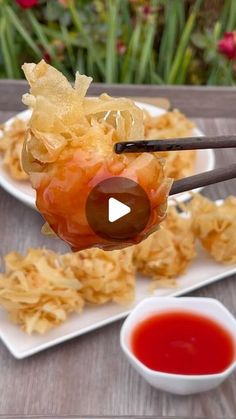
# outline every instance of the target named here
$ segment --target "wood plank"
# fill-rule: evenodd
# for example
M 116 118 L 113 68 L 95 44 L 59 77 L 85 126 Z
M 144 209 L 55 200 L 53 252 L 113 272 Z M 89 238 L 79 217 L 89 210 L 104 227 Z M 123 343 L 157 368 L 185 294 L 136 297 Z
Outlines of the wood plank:
M 170 101 L 172 107 L 180 109 L 191 117 L 213 118 L 215 117 L 234 118 L 236 115 L 235 111 L 236 107 L 236 87 L 220 87 L 186 86 L 167 86 L 145 85 L 113 85 L 98 83 L 94 83 L 88 92 L 92 95 L 97 95 L 105 91 L 109 94 L 115 96 L 127 96 L 138 98 L 151 98 L 150 103 L 156 104 L 156 98 L 165 98 Z M 22 94 L 28 91 L 27 83 L 23 80 L 18 81 L 4 80 L 0 80 L 0 109 L 7 111 L 19 111 L 25 109 L 21 101 Z
M 171 107 L 179 109 L 190 117 L 215 118 L 215 117 L 234 118 L 236 115 L 235 111 L 236 107 L 236 87 L 220 87 L 186 86 L 164 86 L 142 85 L 109 85 L 95 84 L 90 88 L 93 95 L 101 94 L 105 86 L 109 95 L 116 96 L 129 96 L 137 98 L 151 98 L 150 103 L 155 104 L 155 98 L 165 98 L 170 101 Z
M 4 123 L 5 122 L 16 114 L 16 110 L 15 112 L 13 111 L 7 111 L 5 112 L 0 112 L 0 124 Z

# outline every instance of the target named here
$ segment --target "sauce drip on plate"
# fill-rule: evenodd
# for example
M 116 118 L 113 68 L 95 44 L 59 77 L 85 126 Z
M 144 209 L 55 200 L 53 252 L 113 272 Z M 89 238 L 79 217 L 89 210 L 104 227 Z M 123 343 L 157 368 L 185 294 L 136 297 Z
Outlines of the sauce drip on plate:
M 137 325 L 133 332 L 131 339 L 131 347 L 134 354 L 142 363 L 151 369 L 161 372 L 188 375 L 194 375 L 215 374 L 224 371 L 231 363 L 235 356 L 235 344 L 233 338 L 229 332 L 218 323 L 212 319 L 189 311 L 173 311 L 152 315 Z

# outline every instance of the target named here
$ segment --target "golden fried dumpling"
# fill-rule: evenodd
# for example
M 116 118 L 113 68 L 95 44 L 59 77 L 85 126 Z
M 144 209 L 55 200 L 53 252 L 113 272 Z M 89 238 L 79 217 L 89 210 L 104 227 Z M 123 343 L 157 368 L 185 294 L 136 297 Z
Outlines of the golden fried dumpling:
M 194 231 L 197 237 L 206 251 L 217 261 L 227 264 L 231 264 L 236 263 L 236 197 L 232 196 L 227 197 L 220 205 L 200 195 L 196 195 L 189 205 L 189 209 L 192 215 Z
M 192 228 L 192 220 L 178 213 L 175 207 L 169 207 L 167 216 L 165 220 L 162 224 L 159 230 L 154 233 L 141 243 L 134 247 L 134 260 L 138 271 L 158 281 L 163 280 L 165 285 L 167 279 L 175 278 L 184 272 L 192 260 L 196 257 L 195 238 Z
M 113 98 L 105 94 L 97 98 L 85 98 L 86 93 L 92 79 L 77 73 L 74 88 L 61 73 L 51 66 L 42 61 L 38 64 L 24 64 L 23 70 L 30 85 L 30 94 L 23 95 L 23 100 L 32 110 L 32 116 L 29 122 L 29 129 L 27 134 L 23 152 L 23 166 L 29 175 L 33 187 L 36 191 L 37 197 L 36 201 L 37 207 L 51 228 L 59 237 L 70 245 L 73 250 L 79 250 L 91 247 L 99 247 L 103 249 L 114 249 L 137 243 L 149 235 L 165 217 L 167 200 L 172 181 L 165 176 L 163 169 L 163 161 L 153 154 L 145 153 L 141 155 L 116 155 L 114 151 L 114 144 L 119 140 L 140 139 L 144 137 L 143 111 L 136 106 L 133 101 L 123 98 Z M 141 185 L 150 200 L 151 213 L 146 228 L 132 240 L 125 241 L 121 244 L 113 240 L 107 240 L 95 234 L 88 223 L 85 210 L 87 198 L 93 187 L 105 179 L 120 176 L 130 179 Z

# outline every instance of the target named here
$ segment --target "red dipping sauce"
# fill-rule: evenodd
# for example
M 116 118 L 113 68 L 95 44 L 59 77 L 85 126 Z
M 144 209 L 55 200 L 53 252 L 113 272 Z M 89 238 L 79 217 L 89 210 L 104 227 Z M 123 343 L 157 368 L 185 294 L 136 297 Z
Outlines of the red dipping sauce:
M 131 348 L 135 356 L 145 365 L 149 368 L 156 371 L 168 373 L 188 375 L 195 375 L 214 374 L 222 372 L 231 364 L 235 357 L 235 344 L 234 339 L 228 331 L 215 321 L 207 317 L 188 311 L 175 311 L 171 312 L 165 312 L 153 315 L 141 322 L 134 330 L 131 337 Z

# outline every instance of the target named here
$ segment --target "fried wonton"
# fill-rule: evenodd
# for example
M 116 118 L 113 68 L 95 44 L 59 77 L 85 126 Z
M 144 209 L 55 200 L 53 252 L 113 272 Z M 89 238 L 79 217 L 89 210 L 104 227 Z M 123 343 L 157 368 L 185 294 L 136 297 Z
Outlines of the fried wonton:
M 232 196 L 227 197 L 219 206 L 214 202 L 200 195 L 196 195 L 189 205 L 189 210 L 191 213 L 193 221 L 193 227 L 196 235 L 204 248 L 216 261 L 227 264 L 231 264 L 236 263 L 236 197 Z
M 156 139 L 179 138 L 192 136 L 194 125 L 185 115 L 177 110 L 173 110 L 165 113 L 160 116 L 154 117 L 145 112 L 144 124 L 145 128 L 145 137 L 149 139 Z M 165 171 L 166 175 L 174 179 L 179 179 L 193 174 L 196 160 L 196 150 L 189 150 L 185 151 L 167 151 L 158 153 L 161 157 L 165 158 Z
M 195 236 L 192 230 L 192 219 L 184 215 L 179 213 L 175 207 L 169 207 L 166 219 L 162 224 L 159 230 L 154 233 L 141 243 L 135 246 L 134 255 L 135 264 L 138 271 L 145 275 L 150 276 L 156 281 L 154 285 L 160 286 L 162 285 L 167 286 L 176 283 L 172 280 L 176 278 L 181 274 L 184 273 L 192 260 L 196 257 L 195 240 Z
M 61 73 L 42 60 L 39 64 L 24 64 L 23 69 L 30 86 L 30 94 L 26 94 L 23 98 L 24 103 L 32 109 L 32 116 L 29 122 L 29 130 L 27 134 L 23 152 L 23 167 L 29 173 L 32 186 L 36 189 L 37 199 L 36 203 L 39 210 L 54 232 L 75 250 L 80 250 L 91 247 L 98 247 L 108 250 L 115 249 L 137 243 L 147 237 L 166 216 L 167 198 L 172 182 L 170 178 L 166 176 L 163 168 L 164 160 L 154 153 L 118 155 L 114 152 L 114 144 L 120 140 L 139 139 L 144 138 L 144 132 L 143 111 L 135 105 L 132 100 L 123 98 L 113 98 L 105 94 L 97 98 L 89 98 L 85 96 L 92 79 L 77 73 L 74 88 Z M 87 197 L 94 186 L 103 180 L 117 176 L 121 176 L 133 180 L 141 185 L 150 200 L 151 215 L 144 230 L 134 238 L 120 243 L 111 239 L 105 239 L 97 236 L 88 224 L 85 209 Z
M 22 151 L 26 133 L 27 127 L 27 122 L 20 119 L 15 119 L 10 126 L 3 126 L 2 131 L 0 128 L 0 154 L 3 154 L 3 165 L 7 168 L 13 179 L 20 180 L 27 180 L 29 176 L 24 170 L 22 166 L 21 159 Z

